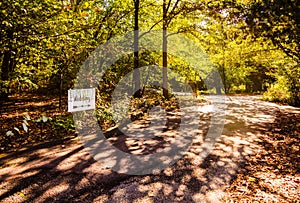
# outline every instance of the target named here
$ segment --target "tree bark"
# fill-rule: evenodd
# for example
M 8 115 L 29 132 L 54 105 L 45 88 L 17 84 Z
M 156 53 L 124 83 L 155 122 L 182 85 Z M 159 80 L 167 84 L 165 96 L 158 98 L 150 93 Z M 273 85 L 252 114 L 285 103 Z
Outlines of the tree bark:
M 62 108 L 62 102 L 63 86 L 63 75 L 62 64 L 60 64 L 59 67 L 60 80 L 59 87 L 59 109 L 61 112 Z
M 133 88 L 134 92 L 134 97 L 138 98 L 141 97 L 141 87 L 140 80 L 139 61 L 139 15 L 139 0 L 134 0 L 135 9 L 134 22 L 134 68 L 133 79 L 133 83 L 134 87 Z M 135 91 L 136 90 L 138 91 Z
M 164 0 L 163 3 L 163 96 L 166 98 L 168 98 L 168 82 L 167 67 L 168 63 L 167 58 L 167 19 L 167 9 L 166 0 Z
M 6 85 L 5 87 L 3 83 L 4 82 L 9 80 L 9 73 L 11 73 L 13 71 L 15 64 L 12 57 L 12 47 L 13 46 L 9 45 L 8 50 L 5 51 L 4 54 L 2 62 L 1 71 L 1 81 L 2 81 L 0 85 L 1 89 L 2 89 L 0 93 L 1 93 L 1 99 L 6 100 L 8 99 L 8 95 L 9 89 Z M 13 32 L 9 32 L 9 30 L 7 35 L 8 39 L 12 39 L 13 37 Z M 4 90 L 6 91 L 2 92 L 4 88 Z

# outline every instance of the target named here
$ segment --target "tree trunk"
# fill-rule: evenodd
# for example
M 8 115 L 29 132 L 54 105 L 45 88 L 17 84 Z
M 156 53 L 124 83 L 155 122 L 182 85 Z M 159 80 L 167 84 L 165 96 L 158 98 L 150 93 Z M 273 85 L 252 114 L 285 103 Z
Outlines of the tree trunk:
M 227 92 L 226 76 L 225 63 L 225 49 L 226 43 L 225 45 L 225 40 L 223 40 L 222 47 L 222 71 L 223 83 L 225 95 Z M 224 24 L 223 26 L 224 20 L 222 20 L 221 25 L 222 32 L 223 36 L 224 37 L 222 38 L 227 40 L 227 38 L 226 34 L 224 30 Z M 220 94 L 222 93 L 217 93 Z
M 297 80 L 295 78 L 291 77 L 290 78 L 290 83 L 291 99 L 291 104 L 294 106 L 300 106 L 299 90 L 299 88 L 297 86 Z
M 223 63 L 222 71 L 223 81 L 224 91 L 226 95 L 227 92 L 227 88 L 226 79 L 226 75 L 225 64 Z M 219 94 L 221 94 L 220 92 Z
M 163 3 L 163 96 L 166 98 L 168 98 L 168 83 L 167 66 L 168 65 L 167 58 L 167 9 L 166 0 L 164 0 Z
M 141 89 L 140 80 L 139 61 L 139 21 L 139 0 L 134 0 L 135 7 L 134 26 L 134 65 L 133 82 L 133 86 L 134 84 L 133 90 L 137 90 L 136 92 L 132 92 L 134 93 L 134 97 L 138 98 L 141 97 Z
M 2 63 L 1 76 L 1 80 L 4 81 L 8 80 L 9 78 L 10 66 L 9 68 L 11 61 L 10 63 L 11 59 L 11 53 L 10 51 L 6 51 L 5 50 L 3 59 Z
M 62 101 L 63 87 L 63 74 L 62 70 L 63 72 L 62 67 L 63 69 L 62 64 L 58 65 L 60 66 L 59 71 L 60 76 L 59 91 L 59 109 L 61 112 L 62 108 Z
M 1 99 L 6 100 L 8 99 L 8 95 L 9 89 L 6 85 L 5 87 L 3 83 L 4 82 L 9 80 L 9 73 L 13 71 L 15 64 L 12 57 L 12 47 L 13 46 L 9 45 L 8 50 L 5 51 L 4 54 L 1 69 L 1 81 L 0 88 L 5 90 L 3 93 L 1 89 Z M 8 32 L 7 38 L 11 39 L 13 38 L 13 32 Z

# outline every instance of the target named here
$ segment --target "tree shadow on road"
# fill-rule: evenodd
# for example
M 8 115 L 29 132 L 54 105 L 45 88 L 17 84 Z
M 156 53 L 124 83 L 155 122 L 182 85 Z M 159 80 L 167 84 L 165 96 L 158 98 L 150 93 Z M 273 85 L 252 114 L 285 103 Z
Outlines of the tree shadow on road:
M 253 100 L 247 101 L 246 98 L 243 104 L 239 100 L 231 103 L 228 109 L 228 115 L 223 133 L 212 151 L 203 159 L 199 158 L 202 144 L 209 127 L 210 114 L 200 114 L 199 130 L 188 152 L 184 152 L 182 157 L 173 165 L 159 172 L 149 175 L 129 175 L 117 173 L 103 167 L 99 161 L 95 161 L 77 141 L 69 142 L 37 147 L 33 150 L 27 150 L 4 156 L 0 160 L 2 164 L 0 171 L 0 202 L 131 202 L 135 201 L 146 202 L 218 202 L 227 195 L 223 192 L 238 179 L 239 175 L 249 164 L 249 160 L 265 147 L 269 146 L 262 136 L 275 127 L 272 123 L 284 122 L 277 107 L 271 106 L 258 105 L 259 101 Z M 138 149 L 139 145 L 133 147 L 134 142 L 127 143 L 127 137 L 120 137 L 118 132 L 110 132 L 109 138 L 115 138 L 119 142 L 115 146 L 128 153 L 132 153 Z M 275 120 L 271 121 L 271 115 L 276 115 Z M 300 144 L 294 140 L 289 144 Z M 157 142 L 167 142 L 157 138 Z M 288 158 L 288 152 L 283 156 Z M 293 168 L 297 167 L 297 160 Z M 142 150 L 138 153 L 146 152 Z

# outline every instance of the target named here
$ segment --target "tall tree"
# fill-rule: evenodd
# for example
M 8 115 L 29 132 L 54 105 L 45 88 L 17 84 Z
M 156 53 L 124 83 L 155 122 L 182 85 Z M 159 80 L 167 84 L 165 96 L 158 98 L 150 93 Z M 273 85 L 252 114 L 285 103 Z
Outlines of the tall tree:
M 141 95 L 140 75 L 139 66 L 139 14 L 140 0 L 134 0 L 134 10 L 135 8 L 134 15 L 134 72 L 133 77 L 134 89 L 138 91 L 135 94 L 136 97 L 140 97 Z
M 166 99 L 168 96 L 168 84 L 167 67 L 168 63 L 167 58 L 167 34 L 168 20 L 167 15 L 168 9 L 171 3 L 171 0 L 169 0 L 168 7 L 167 6 L 166 0 L 163 0 L 163 36 L 162 34 L 163 41 L 163 48 L 162 46 L 163 52 L 163 77 L 163 95 Z M 177 1 L 178 3 L 178 0 Z
M 162 46 L 163 52 L 163 94 L 166 99 L 168 96 L 168 77 L 167 73 L 168 61 L 168 53 L 167 49 L 168 45 L 168 39 L 169 35 L 167 34 L 167 30 L 171 28 L 172 34 L 186 33 L 191 31 L 191 29 L 194 29 L 194 24 L 190 25 L 186 25 L 183 20 L 178 26 L 176 20 L 178 19 L 182 20 L 183 18 L 189 14 L 202 8 L 202 4 L 201 2 L 193 3 L 195 2 L 176 0 L 163 0 L 162 10 L 163 10 L 162 16 L 163 26 L 162 25 L 163 32 L 162 36 L 163 40 L 163 48 Z M 176 23 L 175 27 L 171 22 L 176 22 Z

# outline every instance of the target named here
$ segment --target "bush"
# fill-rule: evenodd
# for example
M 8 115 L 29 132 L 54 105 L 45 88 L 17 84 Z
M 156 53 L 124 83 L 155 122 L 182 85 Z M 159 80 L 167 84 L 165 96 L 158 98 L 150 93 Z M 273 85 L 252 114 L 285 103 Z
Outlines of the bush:
M 177 100 L 174 96 L 170 94 L 168 99 L 165 99 L 160 92 L 162 91 L 162 89 L 148 88 L 143 89 L 143 94 L 141 98 L 137 98 L 131 97 L 129 105 L 127 106 L 123 103 L 117 103 L 120 105 L 115 107 L 120 111 L 122 115 L 118 115 L 117 113 L 113 111 L 112 106 L 109 99 L 102 95 L 98 94 L 96 98 L 96 115 L 100 126 L 102 130 L 106 130 L 111 127 L 115 126 L 117 122 L 119 122 L 124 115 L 126 119 L 133 121 L 143 119 L 149 112 L 152 108 L 156 106 L 160 106 L 166 110 L 164 111 L 172 111 L 180 108 Z
M 264 93 L 263 98 L 264 100 L 274 102 L 287 103 L 291 103 L 291 92 L 289 89 L 288 80 L 286 77 L 282 76 L 280 76 L 275 84 L 270 86 L 270 88 Z
M 73 134 L 75 132 L 75 128 L 73 118 L 71 114 L 67 114 L 69 115 L 64 115 L 53 117 L 52 117 L 51 121 L 52 127 L 55 132 L 55 134 L 63 136 L 67 134 Z

